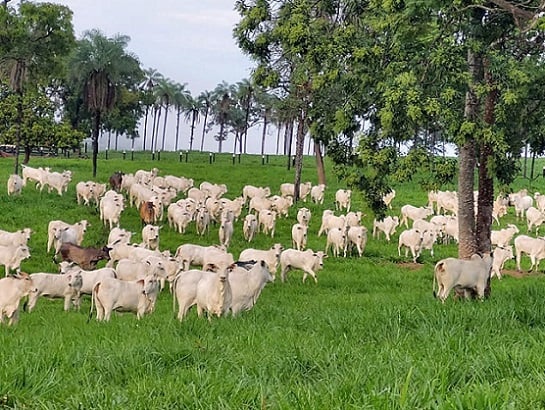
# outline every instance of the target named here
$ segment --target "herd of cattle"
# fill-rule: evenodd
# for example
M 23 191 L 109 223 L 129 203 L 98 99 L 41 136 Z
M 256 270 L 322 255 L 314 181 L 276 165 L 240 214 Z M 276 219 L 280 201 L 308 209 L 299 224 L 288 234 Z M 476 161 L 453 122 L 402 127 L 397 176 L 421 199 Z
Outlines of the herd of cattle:
M 309 275 L 317 282 L 317 275 L 330 251 L 334 257 L 356 254 L 362 257 L 367 243 L 367 228 L 362 225 L 363 213 L 351 211 L 351 190 L 339 189 L 335 194 L 335 210 L 324 210 L 318 234 L 327 236 L 324 252 L 307 249 L 308 226 L 312 216 L 308 207 L 299 208 L 291 230 L 292 248 L 286 250 L 279 242 L 267 250 L 249 248 L 242 251 L 237 259 L 229 251 L 235 224 L 241 220 L 244 239 L 250 244 L 259 232 L 274 238 L 277 218 L 287 217 L 293 204 L 294 184 L 280 184 L 280 195 L 272 195 L 269 187 L 244 186 L 241 197 L 226 199 L 227 185 L 203 182 L 196 188 L 192 179 L 170 175 L 162 177 L 155 168 L 149 171 L 139 170 L 133 174 L 114 173 L 107 184 L 80 181 L 75 185 L 77 204 L 98 206 L 101 221 L 110 228 L 107 245 L 101 248 L 83 247 L 82 243 L 89 224 L 85 219 L 72 224 L 59 220 L 48 222 L 47 253 L 54 250 L 61 274 L 20 272 L 20 262 L 31 256 L 27 244 L 32 232 L 28 227 L 16 232 L 0 231 L 0 264 L 5 266 L 6 277 L 0 280 L 0 323 L 7 317 L 11 325 L 18 320 L 20 301 L 28 295 L 28 312 L 32 311 L 39 297 L 64 298 L 64 310 L 80 307 L 81 295 L 91 295 L 91 313 L 96 311 L 97 320 L 109 320 L 113 310 L 135 312 L 138 318 L 153 311 L 160 291 L 168 285 L 178 306 L 178 317 L 181 321 L 190 307 L 196 304 L 199 317 L 205 311 L 210 318 L 253 308 L 265 284 L 274 280 L 279 266 L 283 283 L 288 271 L 295 268 L 303 271 L 303 283 Z M 458 240 L 457 203 L 456 192 L 431 191 L 427 206 L 403 205 L 400 215 L 373 221 L 372 237 L 377 238 L 383 233 L 388 243 L 399 226 L 405 226 L 398 239 L 398 255 L 403 248 L 407 258 L 409 250 L 415 263 L 423 250 L 430 250 L 432 257 L 434 244 Z M 516 225 L 509 225 L 504 229 L 492 232 L 493 256 L 476 256 L 466 261 L 453 258 L 442 259 L 435 265 L 434 289 L 437 280 L 437 296 L 443 303 L 452 290 L 462 297 L 483 297 L 491 275 L 500 278 L 505 261 L 514 257 L 511 241 L 519 231 Z M 545 220 L 545 196 L 535 194 L 533 199 L 524 190 L 495 200 L 493 216 L 497 223 L 513 205 L 517 218 L 526 218 L 528 230 L 537 230 Z M 72 177 L 71 171 L 53 172 L 49 169 L 23 166 L 22 177 L 11 175 L 8 180 L 8 195 L 17 195 L 31 180 L 40 191 L 46 186 L 61 195 L 66 191 Z M 215 227 L 218 231 L 218 244 L 207 246 L 185 243 L 179 246 L 174 255 L 160 249 L 160 228 L 157 224 L 165 215 L 170 228 L 184 235 L 189 224 L 195 224 L 197 234 L 203 235 Z M 514 239 L 517 268 L 522 254 L 529 254 L 534 269 L 545 256 L 545 238 L 520 235 Z M 127 204 L 138 210 L 142 224 L 142 244 L 131 244 L 132 232 L 120 228 L 120 220 Z M 306 202 L 309 196 L 314 203 L 323 205 L 326 186 L 307 182 L 300 185 L 300 198 Z M 389 209 L 396 193 L 392 191 L 382 198 Z M 99 260 L 108 260 L 105 267 L 97 269 Z

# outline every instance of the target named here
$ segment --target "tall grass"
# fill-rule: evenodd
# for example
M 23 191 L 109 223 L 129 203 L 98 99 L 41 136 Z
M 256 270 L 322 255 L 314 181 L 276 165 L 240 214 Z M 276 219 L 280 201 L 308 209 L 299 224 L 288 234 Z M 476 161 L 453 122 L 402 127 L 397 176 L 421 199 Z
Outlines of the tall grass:
M 81 311 L 62 312 L 62 301 L 40 300 L 32 314 L 24 313 L 15 327 L 0 326 L 0 408 L 57 409 L 176 409 L 180 408 L 269 409 L 429 409 L 491 408 L 514 409 L 544 408 L 545 330 L 545 288 L 541 273 L 494 280 L 491 298 L 485 302 L 449 300 L 443 305 L 432 297 L 432 276 L 434 263 L 441 258 L 456 255 L 455 245 L 437 245 L 435 258 L 425 252 L 419 265 L 407 264 L 406 258 L 397 256 L 397 234 L 390 243 L 370 238 L 363 257 L 327 258 L 318 283 L 302 283 L 301 271 L 290 271 L 287 283 L 276 282 L 266 286 L 254 309 L 235 318 L 199 319 L 193 310 L 182 323 L 176 321 L 169 292 L 161 293 L 156 311 L 138 322 L 133 314 L 115 314 L 109 323 L 87 322 L 89 299 L 85 299 Z M 0 229 L 13 230 L 28 226 L 35 231 L 30 242 L 32 258 L 21 265 L 26 272 L 57 271 L 50 255 L 46 255 L 47 223 L 54 218 L 72 222 L 87 218 L 92 224 L 85 238 L 84 245 L 103 245 L 109 231 L 100 224 L 97 209 L 76 205 L 74 186 L 76 181 L 92 179 L 89 159 L 32 159 L 31 165 L 73 170 L 74 180 L 64 197 L 26 187 L 21 198 L 0 193 L 1 210 Z M 160 161 L 151 161 L 148 154 L 136 153 L 134 161 L 112 152 L 108 160 L 99 160 L 99 179 L 103 183 L 114 170 L 133 171 L 157 166 L 161 173 L 193 177 L 197 185 L 204 180 L 227 183 L 230 199 L 240 194 L 244 184 L 269 185 L 275 192 L 281 183 L 294 179 L 285 167 L 285 159 L 271 156 L 264 166 L 260 156 L 242 156 L 240 164 L 229 155 L 216 155 L 216 162 L 209 165 L 209 155 L 189 154 L 189 162 L 180 162 L 178 154 L 163 155 Z M 325 237 L 317 237 L 322 209 L 332 208 L 335 189 L 345 186 L 329 174 L 325 206 L 305 204 L 312 212 L 308 246 L 316 250 L 325 248 Z M 182 236 L 165 226 L 161 233 L 161 247 L 173 251 L 182 243 L 218 243 L 216 227 L 207 237 L 198 237 L 193 226 Z M 416 183 L 399 184 L 392 214 L 398 214 L 401 204 L 425 205 L 427 199 Z M 295 221 L 295 211 L 291 209 L 289 218 L 278 221 L 275 239 L 259 235 L 252 247 L 265 248 L 277 242 L 290 247 L 290 227 Z M 141 225 L 135 209 L 128 209 L 122 215 L 121 226 L 136 233 L 134 240 L 139 242 Z M 239 220 L 230 250 L 237 256 L 248 244 L 243 241 Z M 356 193 L 352 208 L 368 213 L 363 223 L 371 229 L 373 216 Z M 317 183 L 312 160 L 306 158 L 303 179 Z M 12 160 L 1 159 L 0 183 L 5 186 Z M 515 221 L 512 210 L 503 223 Z M 506 268 L 514 269 L 512 260 Z

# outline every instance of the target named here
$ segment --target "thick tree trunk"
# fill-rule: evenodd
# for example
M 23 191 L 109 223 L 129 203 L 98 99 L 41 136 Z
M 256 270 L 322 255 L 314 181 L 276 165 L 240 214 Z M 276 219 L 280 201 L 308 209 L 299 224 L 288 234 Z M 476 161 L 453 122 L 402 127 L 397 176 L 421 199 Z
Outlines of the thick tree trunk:
M 23 112 L 23 95 L 21 91 L 17 92 L 17 102 L 17 107 L 16 128 L 15 151 L 14 174 L 18 174 L 19 168 L 19 149 L 20 145 L 22 128 Z
M 314 147 L 315 155 L 317 170 L 318 184 L 322 184 L 326 185 L 326 181 L 325 168 L 322 153 L 320 142 L 316 141 L 314 141 Z
M 25 156 L 24 154 L 23 164 L 25 164 L 25 165 L 29 163 L 31 154 L 32 147 L 28 145 L 25 145 L 24 150 Z
M 97 167 L 98 147 L 98 143 L 100 127 L 101 115 L 100 110 L 95 113 L 94 119 L 92 135 L 92 147 L 93 151 L 92 156 L 93 178 L 96 178 L 97 172 Z

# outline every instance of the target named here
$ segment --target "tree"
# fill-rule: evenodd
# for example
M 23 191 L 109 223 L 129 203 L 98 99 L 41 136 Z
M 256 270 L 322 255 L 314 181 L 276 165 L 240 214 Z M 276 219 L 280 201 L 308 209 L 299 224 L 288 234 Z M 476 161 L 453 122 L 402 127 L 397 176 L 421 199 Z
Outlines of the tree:
M 138 58 L 125 50 L 129 41 L 129 37 L 118 34 L 111 38 L 106 37 L 97 29 L 85 32 L 82 39 L 78 41 L 77 48 L 70 58 L 70 78 L 75 88 L 80 90 L 83 94 L 83 103 L 92 117 L 93 177 L 96 177 L 99 133 L 107 114 L 112 111 L 118 99 L 121 87 L 136 88 L 143 78 L 143 74 L 140 68 Z
M 30 83 L 33 89 L 39 85 L 46 87 L 52 79 L 61 77 L 63 68 L 62 59 L 71 49 L 74 44 L 74 37 L 72 23 L 72 13 L 67 7 L 48 3 L 38 4 L 26 2 L 20 4 L 18 11 L 9 8 L 5 0 L 4 7 L 0 8 L 0 77 L 6 80 L 11 90 L 17 97 L 16 107 L 17 107 L 15 139 L 16 151 L 14 169 L 14 173 L 18 173 L 19 165 L 19 147 L 22 136 L 23 115 L 25 94 Z
M 154 89 L 154 93 L 157 99 L 159 106 L 164 108 L 165 114 L 164 119 L 162 141 L 161 146 L 161 150 L 164 151 L 165 147 L 165 142 L 166 132 L 168 113 L 170 108 L 174 101 L 174 96 L 176 91 L 175 87 L 176 87 L 172 80 L 163 78 L 158 81 Z M 157 147 L 157 142 L 158 138 L 156 136 L 155 145 L 155 151 Z
M 212 93 L 209 91 L 203 91 L 198 95 L 197 101 L 199 102 L 201 115 L 203 116 L 203 124 L 201 140 L 200 151 L 202 152 L 204 148 L 205 134 L 206 134 L 208 119 L 211 110 L 212 104 Z
M 185 117 L 186 122 L 190 123 L 189 149 L 191 151 L 193 148 L 194 136 L 196 125 L 199 122 L 201 113 L 201 107 L 199 101 L 188 94 L 186 100 L 184 109 Z
M 144 69 L 145 79 L 140 85 L 140 89 L 142 90 L 142 103 L 145 107 L 145 114 L 143 136 L 143 143 L 142 148 L 145 152 L 146 148 L 147 126 L 148 121 L 149 108 L 152 107 L 155 101 L 155 97 L 153 94 L 153 90 L 155 86 L 162 77 L 162 76 L 157 70 L 152 68 L 149 68 L 145 70 Z

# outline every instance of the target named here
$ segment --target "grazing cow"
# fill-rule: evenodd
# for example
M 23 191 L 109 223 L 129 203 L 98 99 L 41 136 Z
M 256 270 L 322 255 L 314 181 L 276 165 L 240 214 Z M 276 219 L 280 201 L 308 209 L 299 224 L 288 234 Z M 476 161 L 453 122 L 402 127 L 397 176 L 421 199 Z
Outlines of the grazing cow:
M 12 246 L 27 245 L 28 242 L 33 231 L 29 228 L 25 228 L 15 232 L 11 232 L 0 230 L 0 246 Z
M 373 238 L 379 238 L 380 232 L 384 233 L 387 241 L 390 242 L 391 237 L 396 231 L 397 226 L 399 226 L 399 218 L 396 216 L 392 217 L 388 216 L 382 220 L 378 220 L 374 219 L 373 224 Z
M 454 288 L 462 289 L 475 293 L 480 299 L 484 298 L 491 272 L 492 264 L 492 258 L 490 254 L 486 254 L 482 257 L 476 254 L 468 260 L 453 258 L 448 258 L 441 260 L 435 265 L 433 286 L 434 294 L 444 303 L 450 292 Z M 435 291 L 435 284 L 436 280 L 438 285 L 437 294 Z
M 270 196 L 271 192 L 269 187 L 256 187 L 251 185 L 247 185 L 243 187 L 242 195 L 245 203 L 250 199 L 250 200 L 255 197 L 260 197 L 264 198 Z
M 250 269 L 246 269 L 238 267 L 234 267 L 230 273 L 228 279 L 231 288 L 232 298 L 230 309 L 233 316 L 235 316 L 240 312 L 250 310 L 255 304 L 262 290 L 267 283 L 274 281 L 274 276 L 272 276 L 265 261 L 262 260 L 252 265 Z
M 304 271 L 303 280 L 303 284 L 309 274 L 314 279 L 317 284 L 317 271 L 323 268 L 323 259 L 328 257 L 322 251 L 314 252 L 311 248 L 304 251 L 300 251 L 293 249 L 287 249 L 280 254 L 281 276 L 282 282 L 285 282 L 287 272 L 291 269 L 300 269 Z
M 243 233 L 244 237 L 248 242 L 252 241 L 256 233 L 258 228 L 258 224 L 256 216 L 253 214 L 249 214 L 245 217 L 243 227 Z
M 14 276 L 11 276 L 0 279 L 0 323 L 4 323 L 5 316 L 9 320 L 8 324 L 12 325 L 18 322 L 20 300 L 35 291 L 36 289 L 30 276 L 26 273 L 21 272 L 21 273 Z
M 22 189 L 24 185 L 24 181 L 23 180 L 20 176 L 16 174 L 13 174 L 9 176 L 7 183 L 7 190 L 8 196 L 13 195 L 19 195 L 22 193 Z
M 501 279 L 501 271 L 503 268 L 506 261 L 514 258 L 513 249 L 511 245 L 504 247 L 496 247 L 493 252 L 493 262 L 491 278 L 495 276 Z
M 532 197 L 528 195 L 523 195 L 525 196 L 516 197 L 514 201 L 515 213 L 517 219 L 524 217 L 525 213 L 533 204 L 533 199 Z
M 325 210 L 322 217 L 322 223 L 318 232 L 318 236 L 321 236 L 322 233 L 328 233 L 332 229 L 346 229 L 346 219 L 345 215 L 336 216 L 331 213 L 333 212 L 331 211 Z M 330 213 L 325 213 L 327 212 L 332 212 Z
M 528 228 L 528 232 L 530 232 L 533 226 L 534 227 L 536 228 L 536 235 L 538 235 L 539 228 L 545 221 L 545 214 L 536 208 L 534 207 L 529 207 L 526 211 L 527 224 Z
M 164 177 L 166 185 L 169 187 L 174 188 L 177 192 L 181 192 L 185 193 L 188 189 L 192 188 L 194 184 L 194 180 L 183 177 L 179 177 L 168 175 Z
M 89 270 L 95 269 L 97 264 L 101 260 L 109 260 L 110 258 L 109 252 L 112 248 L 105 246 L 103 248 L 83 247 L 69 243 L 63 243 L 60 248 L 60 252 L 62 261 L 73 262 L 78 264 L 82 269 Z
M 259 227 L 265 235 L 270 234 L 272 239 L 274 237 L 275 228 L 276 220 L 276 211 L 270 211 L 265 209 L 260 211 L 258 215 L 258 221 Z
M 517 270 L 521 272 L 521 267 L 520 263 L 522 254 L 528 254 L 531 260 L 531 266 L 528 272 L 531 272 L 534 268 L 537 272 L 540 261 L 545 258 L 545 238 L 542 237 L 534 238 L 524 235 L 520 235 L 515 238 L 514 242 L 516 258 Z
M 29 248 L 25 245 L 11 245 L 9 246 L 0 246 L 0 265 L 3 265 L 5 268 L 5 276 L 8 276 L 13 269 L 18 273 L 20 272 L 20 265 L 23 260 L 30 258 L 30 253 Z
M 72 302 L 77 309 L 79 309 L 80 292 L 83 282 L 83 280 L 80 272 L 67 274 L 33 273 L 30 276 L 37 291 L 30 294 L 27 308 L 30 313 L 35 306 L 39 297 L 44 296 L 48 298 L 64 298 L 64 310 L 68 311 Z
M 124 173 L 120 171 L 116 171 L 110 176 L 109 181 L 109 182 L 111 189 L 117 192 L 120 192 Z
M 274 278 L 276 273 L 280 257 L 284 249 L 280 243 L 275 243 L 270 249 L 266 250 L 262 250 L 249 248 L 242 251 L 239 256 L 239 261 L 252 261 L 250 260 L 258 261 L 262 260 L 266 263 L 269 270 Z
M 383 195 L 382 199 L 385 205 L 390 209 L 392 209 L 392 205 L 391 204 L 396 195 L 396 191 L 393 189 L 387 193 L 384 195 Z
M 140 206 L 139 211 L 141 220 L 143 225 L 151 224 L 155 223 L 156 219 L 156 211 L 154 203 L 150 201 L 145 201 L 140 204 Z
M 310 194 L 311 198 L 314 203 L 323 205 L 325 193 L 326 185 L 322 184 L 317 184 L 319 185 L 312 186 Z
M 347 238 L 345 250 L 345 255 L 346 257 L 347 250 L 352 251 L 352 248 L 355 246 L 357 250 L 360 257 L 362 256 L 365 249 L 366 244 L 367 240 L 367 228 L 360 226 L 350 226 L 347 232 Z
M 292 244 L 293 248 L 301 251 L 305 249 L 307 244 L 307 238 L 308 226 L 298 223 L 292 226 L 291 234 L 292 236 Z
M 333 251 L 333 256 L 338 257 L 341 251 L 345 251 L 346 247 L 346 228 L 333 228 L 328 231 L 326 245 L 324 254 L 325 252 L 326 256 L 331 245 Z
M 23 185 L 26 186 L 27 180 L 31 180 L 36 182 L 36 189 L 40 185 L 40 189 L 45 183 L 46 178 L 46 174 L 49 172 L 50 168 L 43 168 L 41 167 L 37 168 L 33 168 L 23 164 L 22 169 Z
M 424 232 L 413 228 L 402 232 L 399 237 L 398 244 L 398 255 L 401 256 L 401 248 L 405 246 L 405 257 L 407 257 L 409 248 L 413 257 L 413 262 L 417 264 L 417 259 L 420 255 Z
M 155 275 L 149 275 L 144 278 L 134 281 L 125 281 L 113 278 L 106 278 L 96 283 L 93 289 L 90 316 L 93 310 L 93 302 L 96 307 L 98 321 L 109 321 L 111 316 L 112 311 L 131 312 L 135 312 L 138 320 L 142 318 L 144 314 L 153 312 L 159 290 L 159 281 Z
M 350 190 L 340 189 L 336 191 L 335 198 L 335 205 L 337 210 L 341 210 L 346 209 L 347 213 L 348 212 L 350 211 L 351 201 L 351 197 L 352 191 Z
M 117 279 L 128 281 L 132 281 L 142 279 L 149 275 L 154 275 L 159 278 L 166 278 L 167 274 L 165 268 L 162 258 L 150 256 L 140 261 L 129 259 L 121 259 L 116 266 L 116 275 Z
M 297 216 L 297 220 L 299 224 L 308 226 L 310 222 L 311 216 L 311 211 L 307 208 L 300 208 L 298 211 Z

